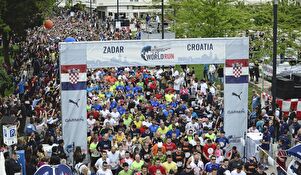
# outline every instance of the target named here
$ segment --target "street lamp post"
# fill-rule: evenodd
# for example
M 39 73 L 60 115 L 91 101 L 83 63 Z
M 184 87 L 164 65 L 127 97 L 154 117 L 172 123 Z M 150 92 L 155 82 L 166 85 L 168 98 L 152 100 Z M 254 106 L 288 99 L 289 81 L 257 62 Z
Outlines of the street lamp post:
M 119 21 L 119 15 L 120 17 L 119 12 L 119 0 L 117 0 L 117 19 L 115 20 Z
M 273 26 L 273 68 L 272 85 L 272 110 L 274 115 L 275 115 L 276 107 L 276 82 L 276 75 L 277 51 L 277 25 L 278 21 L 277 20 L 278 4 L 278 0 L 274 0 L 273 7 L 273 17 L 274 21 Z M 276 141 L 278 137 L 278 128 L 276 122 L 276 116 L 274 116 L 273 124 L 274 124 L 274 134 Z
M 90 0 L 90 16 L 92 19 L 92 0 Z
M 161 24 L 162 23 L 161 27 L 162 33 L 162 39 L 164 39 L 164 0 L 162 0 L 161 9 L 161 16 L 162 14 L 161 19 L 162 17 L 161 22 L 162 20 Z

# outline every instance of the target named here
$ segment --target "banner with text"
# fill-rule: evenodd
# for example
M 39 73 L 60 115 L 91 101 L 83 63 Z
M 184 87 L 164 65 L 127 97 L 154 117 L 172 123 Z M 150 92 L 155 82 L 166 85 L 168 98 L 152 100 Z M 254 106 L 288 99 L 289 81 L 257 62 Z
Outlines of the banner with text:
M 88 68 L 111 67 L 138 66 L 174 65 L 189 64 L 223 64 L 226 57 L 227 58 L 237 58 L 241 52 L 248 52 L 248 38 L 198 38 L 196 39 L 182 39 L 160 40 L 140 40 L 118 41 L 108 41 L 86 42 L 61 43 L 61 47 L 63 50 L 66 48 L 71 51 L 69 55 L 75 57 L 85 56 Z M 83 54 L 77 55 L 78 51 L 84 49 Z
M 248 63 L 248 59 L 225 59 L 225 73 L 224 96 L 224 129 L 227 136 L 239 137 L 243 137 L 245 132 L 247 131 L 248 104 L 248 82 L 249 72 Z
M 139 66 L 173 65 L 204 64 L 224 64 L 227 57 L 235 60 L 249 57 L 249 40 L 246 36 L 239 38 L 200 38 L 192 39 L 150 40 L 108 41 L 82 42 L 60 43 L 60 56 L 62 68 L 61 76 L 62 84 L 62 97 L 63 133 L 66 144 L 70 144 L 76 140 L 76 144 L 86 142 L 83 138 L 86 130 L 86 113 L 85 109 L 86 105 L 86 73 L 80 65 L 84 64 L 89 68 L 114 67 Z M 236 65 L 234 60 L 227 66 L 225 72 L 226 75 L 225 80 L 225 130 L 231 135 L 241 135 L 240 131 L 245 130 L 245 125 L 247 118 L 247 84 L 248 80 L 247 61 Z M 238 100 L 235 108 L 232 100 Z M 234 65 L 238 67 L 234 69 L 238 72 L 233 72 Z M 244 122 L 243 125 L 237 121 Z
M 87 113 L 86 108 L 87 102 L 86 89 L 87 77 L 86 73 L 87 69 L 86 63 L 86 59 L 84 56 L 80 57 L 75 57 L 71 55 L 75 52 L 66 49 L 60 48 L 60 67 L 61 89 L 61 101 L 62 121 L 62 125 L 63 137 L 67 153 L 71 156 L 73 151 L 74 146 L 80 146 L 85 153 L 87 150 Z M 85 51 L 79 49 L 79 53 Z

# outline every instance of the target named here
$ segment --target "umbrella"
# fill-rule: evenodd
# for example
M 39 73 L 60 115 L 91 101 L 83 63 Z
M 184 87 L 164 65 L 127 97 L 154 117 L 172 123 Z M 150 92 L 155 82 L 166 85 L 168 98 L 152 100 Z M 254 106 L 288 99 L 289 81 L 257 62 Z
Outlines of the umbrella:
M 0 174 L 2 175 L 6 175 L 5 168 L 5 159 L 3 153 L 4 152 L 0 152 Z
M 76 39 L 72 37 L 69 37 L 65 38 L 64 42 L 76 42 Z
M 300 160 L 301 160 L 301 144 L 300 144 L 298 145 L 297 145 L 287 150 L 287 152 L 288 154 L 297 158 Z

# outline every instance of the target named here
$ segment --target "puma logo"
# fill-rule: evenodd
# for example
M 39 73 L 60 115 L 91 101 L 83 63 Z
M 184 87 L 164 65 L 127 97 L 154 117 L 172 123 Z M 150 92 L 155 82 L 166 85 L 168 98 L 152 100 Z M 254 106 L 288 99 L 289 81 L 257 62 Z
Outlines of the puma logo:
M 242 92 L 241 91 L 239 95 L 234 92 L 232 92 L 232 95 L 237 97 L 237 99 L 238 97 L 240 101 L 241 100 L 241 96 Z
M 71 103 L 77 106 L 78 107 L 79 107 L 78 103 L 80 100 L 79 98 L 76 102 L 70 99 L 69 98 L 69 103 Z

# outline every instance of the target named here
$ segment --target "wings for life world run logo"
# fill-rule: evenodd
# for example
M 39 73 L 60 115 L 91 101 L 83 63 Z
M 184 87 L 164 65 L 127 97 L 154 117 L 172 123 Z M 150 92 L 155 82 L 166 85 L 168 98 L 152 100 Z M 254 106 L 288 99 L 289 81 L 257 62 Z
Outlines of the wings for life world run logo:
M 141 58 L 145 60 L 145 61 L 154 60 L 172 59 L 174 59 L 174 54 L 172 53 L 166 53 L 164 52 L 168 50 L 171 48 L 159 48 L 155 46 L 151 47 L 153 46 L 146 46 L 142 48 L 141 53 Z

